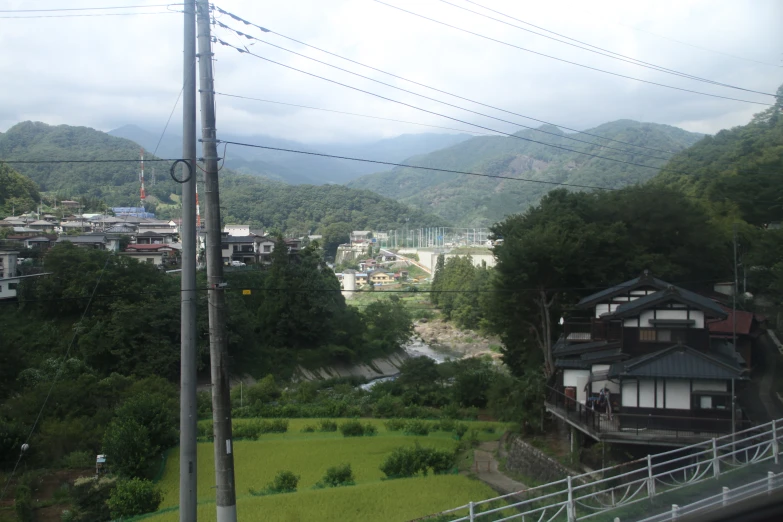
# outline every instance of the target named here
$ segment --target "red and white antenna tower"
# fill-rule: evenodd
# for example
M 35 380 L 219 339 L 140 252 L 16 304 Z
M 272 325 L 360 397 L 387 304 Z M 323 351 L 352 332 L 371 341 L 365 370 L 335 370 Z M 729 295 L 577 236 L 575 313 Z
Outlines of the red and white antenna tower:
M 144 150 L 142 147 L 141 152 L 141 160 L 140 183 L 140 199 L 141 207 L 144 208 L 145 204 L 146 197 L 144 179 Z

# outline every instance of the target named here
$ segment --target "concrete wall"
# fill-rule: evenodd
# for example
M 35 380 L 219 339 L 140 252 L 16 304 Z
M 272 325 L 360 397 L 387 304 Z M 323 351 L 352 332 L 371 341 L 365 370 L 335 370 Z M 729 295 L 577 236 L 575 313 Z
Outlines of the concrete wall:
M 509 440 L 507 463 L 507 468 L 511 471 L 518 473 L 535 480 L 546 483 L 563 479 L 570 475 L 578 474 L 564 466 L 557 461 L 549 457 L 536 448 L 515 436 Z
M 427 267 L 430 271 L 434 270 L 437 263 L 437 259 L 442 251 L 426 250 L 418 250 L 419 262 L 423 265 Z M 496 263 L 494 255 L 488 250 L 486 254 L 470 254 L 472 261 L 475 266 L 481 266 L 483 261 L 489 267 L 494 267 Z M 445 260 L 458 256 L 463 256 L 466 254 L 457 254 L 445 253 L 444 256 Z

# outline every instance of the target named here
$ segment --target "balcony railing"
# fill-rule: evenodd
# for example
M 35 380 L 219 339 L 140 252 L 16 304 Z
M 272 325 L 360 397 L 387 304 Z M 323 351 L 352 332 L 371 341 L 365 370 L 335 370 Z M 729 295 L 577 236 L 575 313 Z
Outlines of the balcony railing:
M 705 439 L 732 433 L 732 420 L 728 418 L 663 415 L 649 415 L 626 413 L 619 411 L 611 412 L 599 411 L 578 401 L 576 398 L 568 396 L 561 390 L 548 386 L 546 400 L 548 409 L 564 419 L 576 424 L 596 438 L 633 438 L 677 440 L 689 441 L 695 439 Z M 738 431 L 752 426 L 748 420 L 737 420 L 735 427 Z
M 563 331 L 565 338 L 571 341 L 597 341 L 601 340 L 614 341 L 618 341 L 622 339 L 622 323 L 619 321 L 609 321 L 596 318 L 588 319 L 572 319 L 565 322 L 563 326 Z

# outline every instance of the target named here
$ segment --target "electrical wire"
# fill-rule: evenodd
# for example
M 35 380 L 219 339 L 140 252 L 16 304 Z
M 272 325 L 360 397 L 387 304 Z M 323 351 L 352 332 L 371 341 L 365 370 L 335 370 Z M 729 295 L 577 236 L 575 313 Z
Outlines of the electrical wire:
M 76 163 L 111 163 L 140 162 L 140 159 L 117 159 L 95 160 L 8 160 L 0 159 L 0 164 L 41 164 Z M 173 162 L 179 159 L 145 159 L 144 162 Z
M 234 14 L 224 10 L 214 5 L 215 10 L 232 18 L 246 25 L 252 26 L 262 31 L 279 36 L 288 40 L 324 53 L 386 75 L 441 93 L 466 101 L 502 112 L 545 124 L 555 126 L 560 128 L 606 141 L 613 142 L 648 150 L 670 154 L 676 152 L 667 150 L 636 144 L 599 135 L 558 124 L 511 111 L 462 96 L 406 78 L 401 76 L 354 60 L 312 45 L 253 23 Z
M 174 105 L 169 116 L 161 134 L 155 148 L 153 152 L 153 156 L 156 155 L 158 149 L 165 135 L 167 128 L 176 109 L 180 99 L 184 91 L 184 84 L 177 97 Z
M 51 18 L 61 18 L 84 17 L 102 17 L 121 16 L 154 15 L 178 14 L 178 11 L 164 11 L 160 12 L 146 12 L 124 13 L 108 13 L 86 14 L 74 14 L 52 15 L 42 15 L 20 16 L 0 16 L 0 19 L 28 19 Z
M 83 311 L 80 319 L 75 325 L 74 332 L 60 366 L 55 374 L 46 396 L 32 427 L 23 445 L 28 445 L 31 438 L 39 422 L 56 384 L 62 372 L 63 365 L 69 356 L 79 332 L 79 324 L 84 320 L 99 286 L 109 261 L 113 256 L 107 256 L 103 267 L 98 274 L 98 278 L 94 286 L 90 297 Z M 25 453 L 25 450 L 20 450 L 20 454 L 11 473 L 8 478 L 0 496 L 1 501 L 4 497 L 7 489 Z
M 465 7 L 458 5 L 447 0 L 438 0 L 454 7 L 498 22 L 533 34 L 590 52 L 635 65 L 689 79 L 719 86 L 769 96 L 778 97 L 774 94 L 745 88 L 711 80 L 647 62 L 586 43 L 514 17 L 470 0 L 463 0 L 469 3 L 511 19 L 556 35 L 589 47 L 585 47 L 525 28 Z
M 170 3 L 166 4 L 137 5 L 115 6 L 94 7 L 72 8 L 60 8 L 38 9 L 24 9 L 4 10 L 0 10 L 0 13 L 29 12 L 50 12 L 73 11 L 103 10 L 127 9 L 161 7 L 178 6 L 185 5 L 181 3 Z
M 496 134 L 480 132 L 472 130 L 445 127 L 395 119 L 356 113 L 321 108 L 304 105 L 275 101 L 244 96 L 219 92 L 215 92 L 212 94 L 223 96 L 253 101 L 289 106 L 327 112 L 367 118 L 408 124 L 434 128 L 488 136 Z
M 566 135 L 552 132 L 496 117 L 434 98 L 378 80 L 308 56 L 285 48 L 246 34 L 231 28 L 217 20 L 217 25 L 224 28 L 246 37 L 310 60 L 382 85 L 432 101 L 481 116 L 541 133 L 554 136 L 561 139 L 565 139 L 616 151 L 626 154 L 634 154 L 664 161 L 668 161 L 669 158 L 664 158 L 640 152 L 633 152 L 606 145 L 600 145 Z M 221 40 L 217 40 L 220 42 L 226 44 Z
M 670 169 L 662 168 L 598 155 L 565 147 L 523 137 L 515 134 L 511 134 L 456 118 L 440 113 L 422 108 L 411 104 L 390 98 L 314 74 L 261 56 L 218 39 L 217 41 L 222 45 L 230 47 L 240 52 L 277 65 L 332 83 L 382 99 L 428 113 L 446 118 L 461 123 L 525 141 L 530 142 L 595 158 L 649 169 L 682 173 L 683 172 Z M 369 160 L 361 160 L 353 158 L 358 161 L 367 161 Z M 302 151 L 291 151 L 296 152 L 305 153 Z M 382 163 L 380 162 L 370 161 L 376 163 Z
M 760 105 L 769 106 L 773 104 L 735 98 L 714 94 L 668 85 L 609 71 L 535 51 L 472 31 L 404 9 L 400 7 L 389 4 L 380 0 L 372 0 L 378 3 L 423 19 L 473 35 L 488 40 L 547 58 L 603 73 L 661 87 L 717 98 Z

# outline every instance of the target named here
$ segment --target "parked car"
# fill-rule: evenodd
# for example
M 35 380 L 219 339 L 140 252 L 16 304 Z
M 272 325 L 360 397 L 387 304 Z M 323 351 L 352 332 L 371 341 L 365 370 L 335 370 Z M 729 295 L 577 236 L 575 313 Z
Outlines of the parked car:
M 231 266 L 234 267 L 245 267 L 246 265 L 246 263 L 240 261 L 234 260 L 232 261 L 231 262 Z

